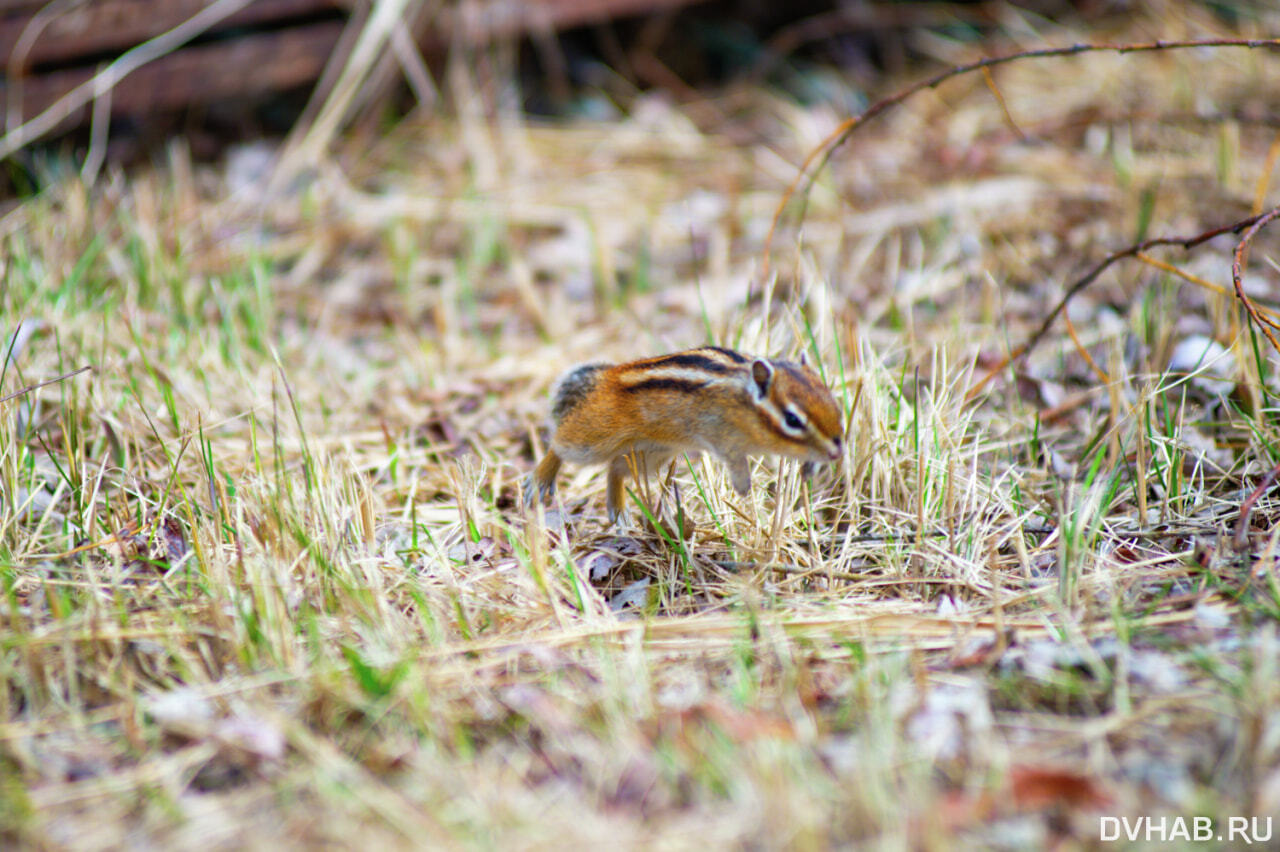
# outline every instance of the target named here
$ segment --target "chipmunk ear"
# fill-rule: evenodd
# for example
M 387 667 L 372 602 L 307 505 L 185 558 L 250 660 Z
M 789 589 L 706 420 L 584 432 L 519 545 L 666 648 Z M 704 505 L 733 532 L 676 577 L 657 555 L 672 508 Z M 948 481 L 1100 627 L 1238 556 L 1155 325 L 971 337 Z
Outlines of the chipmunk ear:
M 808 362 L 807 353 L 802 350 L 799 356 L 799 363 L 801 367 L 808 367 Z
M 774 372 L 772 365 L 764 359 L 756 359 L 751 366 L 751 372 L 754 385 L 756 399 L 764 398 L 767 394 Z

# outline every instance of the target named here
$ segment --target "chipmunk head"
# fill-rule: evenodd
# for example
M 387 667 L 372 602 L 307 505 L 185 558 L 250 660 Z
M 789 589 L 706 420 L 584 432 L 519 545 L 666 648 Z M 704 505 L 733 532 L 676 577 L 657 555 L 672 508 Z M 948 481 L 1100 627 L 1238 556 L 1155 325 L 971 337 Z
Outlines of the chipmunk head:
M 780 441 L 779 453 L 806 460 L 826 462 L 838 459 L 843 451 L 843 431 L 841 413 L 834 397 L 818 375 L 802 357 L 800 363 L 777 360 L 756 359 L 750 364 L 751 392 L 769 429 Z

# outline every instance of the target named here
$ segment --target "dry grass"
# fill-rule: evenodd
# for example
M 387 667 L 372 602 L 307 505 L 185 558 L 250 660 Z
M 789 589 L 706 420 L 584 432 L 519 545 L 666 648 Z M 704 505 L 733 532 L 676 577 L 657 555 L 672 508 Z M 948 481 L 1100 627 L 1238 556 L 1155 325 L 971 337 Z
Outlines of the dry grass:
M 374 141 L 358 137 L 268 197 L 250 175 L 192 167 L 179 144 L 155 171 L 107 177 L 91 190 L 50 166 L 49 189 L 4 215 L 0 322 L 11 345 L 0 396 L 88 364 L 94 370 L 0 403 L 0 708 L 0 815 L 6 840 L 35 847 L 508 846 L 795 846 L 1083 848 L 1098 842 L 1098 815 L 1265 816 L 1280 810 L 1280 712 L 1276 500 L 1264 493 L 1236 536 L 1244 499 L 1278 459 L 1276 355 L 1250 334 L 1230 293 L 1231 237 L 1158 258 L 1227 290 L 1218 294 L 1139 260 L 1115 266 L 1069 308 L 1078 346 L 1061 326 L 1030 357 L 972 393 L 990 366 L 1028 337 L 1069 282 L 1101 257 L 1148 234 L 1191 234 L 1247 215 L 1265 181 L 1280 60 L 1264 50 L 1218 49 L 1016 62 L 993 75 L 1023 142 L 977 74 L 914 98 L 842 147 L 807 197 L 802 227 L 778 233 L 769 279 L 758 275 L 763 235 L 798 162 L 845 116 L 759 89 L 735 89 L 683 108 L 661 94 L 635 97 L 627 117 L 608 123 L 527 124 L 458 61 L 444 83 L 464 109 L 407 122 Z M 559 371 L 582 360 L 662 352 L 710 340 L 757 353 L 815 355 L 845 408 L 851 436 L 844 465 L 803 484 L 793 466 L 761 462 L 750 499 L 737 498 L 718 465 L 693 462 L 646 496 L 656 523 L 625 531 L 604 528 L 601 471 L 570 470 L 555 505 L 529 516 L 515 504 L 519 484 L 545 439 L 546 391 Z M 1222 24 L 1175 4 L 1155 6 L 1115 33 L 1065 31 L 1013 10 L 987 53 L 1044 43 L 1217 35 Z M 1277 303 L 1276 234 L 1256 240 L 1246 286 L 1262 307 Z M 1189 380 L 1179 346 L 1200 336 L 1223 344 L 1223 359 Z M 973 57 L 974 47 L 921 32 L 915 45 L 948 64 Z

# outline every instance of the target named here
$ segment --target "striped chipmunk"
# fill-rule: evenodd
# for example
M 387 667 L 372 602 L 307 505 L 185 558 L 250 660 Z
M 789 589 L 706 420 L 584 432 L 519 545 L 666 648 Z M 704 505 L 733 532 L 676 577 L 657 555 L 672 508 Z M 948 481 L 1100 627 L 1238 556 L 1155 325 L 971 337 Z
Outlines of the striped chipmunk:
M 728 467 L 734 489 L 743 497 L 750 492 L 749 455 L 774 454 L 802 460 L 808 466 L 841 458 L 843 433 L 841 413 L 831 392 L 803 358 L 800 362 L 750 357 L 725 348 L 710 346 L 621 364 L 591 363 L 574 367 L 557 381 L 552 392 L 552 417 L 555 427 L 548 450 L 524 486 L 526 505 L 553 495 L 558 471 L 565 460 L 580 465 L 608 463 L 606 503 L 610 523 L 621 520 L 624 510 L 624 482 L 633 465 L 637 476 L 646 477 L 680 454 L 706 451 L 722 459 Z

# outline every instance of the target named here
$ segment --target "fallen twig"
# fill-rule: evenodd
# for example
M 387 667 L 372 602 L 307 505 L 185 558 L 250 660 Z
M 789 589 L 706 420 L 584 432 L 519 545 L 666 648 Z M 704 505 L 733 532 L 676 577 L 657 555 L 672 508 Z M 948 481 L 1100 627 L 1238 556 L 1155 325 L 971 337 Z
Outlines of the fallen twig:
M 48 385 L 60 382 L 84 372 L 93 369 L 88 365 L 39 383 L 28 386 L 0 398 L 0 403 L 3 403 Z
M 1245 309 L 1249 317 L 1262 331 L 1272 345 L 1275 352 L 1280 353 L 1280 344 L 1272 332 L 1272 329 L 1280 330 L 1280 324 L 1260 313 L 1245 293 L 1242 285 L 1243 269 L 1248 245 L 1260 230 L 1270 222 L 1280 216 L 1280 206 L 1262 215 L 1255 217 L 1255 221 L 1244 232 L 1233 253 L 1232 272 L 1232 281 L 1235 292 Z
M 1245 219 L 1211 229 L 1190 237 L 1160 237 L 1147 239 L 1112 253 L 1097 263 L 1083 276 L 1070 285 L 1039 326 L 1022 345 L 1016 348 L 992 367 L 966 394 L 966 399 L 971 400 L 994 376 L 1007 367 L 1009 363 L 1025 356 L 1039 344 L 1047 334 L 1054 322 L 1073 298 L 1089 286 L 1112 265 L 1121 260 L 1141 255 L 1153 248 L 1163 246 L 1181 246 L 1185 251 L 1226 233 L 1237 233 L 1255 226 L 1265 218 L 1270 219 L 1280 212 L 1279 208 L 1266 214 L 1251 216 Z M 1252 317 L 1258 317 L 1258 311 L 1245 299 L 1246 308 Z M 1233 267 L 1233 279 L 1237 276 Z
M 1233 545 L 1237 551 L 1242 551 L 1247 543 L 1247 535 L 1250 516 L 1253 508 L 1261 497 L 1271 486 L 1280 472 L 1280 463 L 1269 470 L 1255 488 L 1242 503 L 1233 540 Z
M 1127 44 L 1077 44 L 1064 47 L 1027 50 L 955 66 L 906 88 L 871 105 L 859 115 L 846 119 L 808 154 L 802 163 L 799 172 L 785 191 L 776 208 L 764 243 L 761 279 L 768 278 L 771 248 L 775 232 L 785 210 L 802 181 L 807 177 L 810 183 L 824 167 L 832 152 L 864 123 L 926 89 L 935 88 L 950 78 L 1023 59 L 1061 57 L 1091 52 L 1146 52 L 1179 49 L 1213 47 L 1280 48 L 1280 38 L 1262 39 L 1214 38 L 1210 39 L 1177 40 Z
M 1055 305 L 1038 328 L 1023 345 L 1010 356 L 1010 360 L 1024 356 L 1037 346 L 1046 335 L 1056 319 L 1065 309 L 1069 301 L 1090 285 L 1109 267 L 1119 261 L 1160 246 L 1179 246 L 1186 251 L 1225 233 L 1237 233 L 1256 224 L 1264 216 L 1251 216 L 1245 219 L 1226 225 L 1214 228 L 1191 237 L 1161 237 L 1148 239 L 1111 254 L 1098 263 L 1085 275 L 1073 283 Z

